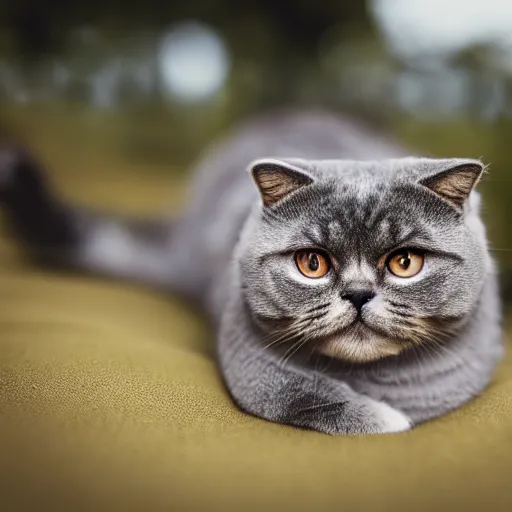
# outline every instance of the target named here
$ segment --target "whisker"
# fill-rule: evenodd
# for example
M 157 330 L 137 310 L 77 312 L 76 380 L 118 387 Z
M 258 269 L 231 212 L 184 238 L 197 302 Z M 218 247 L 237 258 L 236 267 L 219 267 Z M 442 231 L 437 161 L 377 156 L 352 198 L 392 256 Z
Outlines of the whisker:
M 310 323 L 327 315 L 327 311 L 322 313 L 299 319 L 291 324 L 287 328 L 277 332 L 273 332 L 261 338 L 260 342 L 265 342 L 270 340 L 270 343 L 261 348 L 264 350 L 276 345 L 284 343 L 288 340 L 300 334 L 299 331 L 307 327 Z
M 283 365 L 283 369 L 288 356 L 288 354 L 293 355 L 295 349 L 301 344 L 302 338 L 300 338 L 300 339 L 293 343 L 292 346 L 287 349 L 285 353 L 279 360 L 277 364 L 279 366 Z
M 388 300 L 387 302 L 391 305 L 397 308 L 400 308 L 409 310 L 412 308 L 407 304 Z
M 311 345 L 311 349 L 308 356 L 306 360 L 306 363 L 307 365 L 315 354 L 315 346 L 313 345 Z M 314 371 L 317 372 L 318 360 L 318 356 L 315 362 L 315 364 Z
M 325 308 L 329 306 L 330 304 L 331 303 L 326 303 L 319 306 L 314 307 L 306 311 L 306 313 L 311 313 Z
M 294 349 L 287 357 L 283 358 L 282 365 L 283 369 L 284 368 L 286 364 L 294 354 L 295 354 L 307 343 L 308 339 L 307 337 L 303 338 L 305 339 L 299 340 L 299 342 L 294 345 Z
M 291 325 L 288 329 L 276 333 L 272 333 L 261 340 L 261 341 L 265 341 L 277 336 L 277 338 L 273 340 L 267 345 L 262 348 L 266 349 L 276 344 L 280 344 L 285 342 L 290 339 L 298 335 L 298 330 L 306 326 L 302 322 L 295 325 Z
M 389 308 L 388 311 L 398 316 L 404 317 L 405 318 L 409 318 L 413 316 L 413 315 L 406 313 L 405 313 L 402 311 L 400 311 L 395 308 Z
M 326 316 L 329 313 L 326 311 L 315 316 L 309 317 L 306 319 L 312 321 L 314 320 L 317 320 Z
M 276 330 L 271 332 L 264 336 L 260 339 L 260 342 L 263 342 L 278 336 L 292 332 L 296 326 L 293 324 L 281 330 Z
M 266 350 L 272 348 L 270 347 L 277 346 L 283 344 L 287 342 L 293 338 L 293 333 L 291 336 L 287 333 L 281 336 L 275 340 L 262 347 L 262 350 Z
M 325 373 L 329 369 L 333 362 L 333 358 L 331 357 L 324 356 L 321 354 L 317 354 L 317 359 L 315 367 L 315 371 L 319 373 Z M 318 363 L 324 361 L 325 361 L 325 365 L 323 365 L 319 367 Z M 311 351 L 315 352 L 315 347 L 313 346 Z

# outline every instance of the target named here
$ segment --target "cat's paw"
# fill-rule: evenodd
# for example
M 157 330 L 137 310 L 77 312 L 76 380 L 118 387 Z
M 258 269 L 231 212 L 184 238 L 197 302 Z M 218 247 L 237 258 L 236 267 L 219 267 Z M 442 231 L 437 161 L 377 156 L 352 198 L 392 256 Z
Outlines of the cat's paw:
M 377 433 L 396 433 L 409 430 L 412 426 L 412 422 L 405 414 L 383 402 L 374 401 L 371 406 L 373 410 L 376 419 L 380 426 L 380 431 Z
M 365 396 L 352 397 L 346 400 L 330 400 L 311 394 L 306 394 L 291 404 L 285 416 L 280 418 L 280 422 L 334 435 L 345 434 L 353 435 L 368 434 L 386 434 L 407 431 L 412 427 L 412 422 L 405 414 L 383 402 L 377 401 Z

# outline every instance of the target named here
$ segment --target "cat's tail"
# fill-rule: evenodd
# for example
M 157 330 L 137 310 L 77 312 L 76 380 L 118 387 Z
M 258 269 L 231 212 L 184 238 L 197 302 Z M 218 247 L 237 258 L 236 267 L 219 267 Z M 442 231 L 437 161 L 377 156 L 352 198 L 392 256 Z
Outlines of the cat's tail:
M 112 277 L 134 280 L 157 286 L 173 287 L 172 266 L 169 261 L 168 248 L 170 244 L 171 219 L 131 219 L 89 210 L 68 204 L 53 191 L 40 164 L 29 152 L 14 146 L 0 146 L 0 202 L 7 221 L 7 226 L 26 248 L 29 255 L 46 264 L 88 271 Z

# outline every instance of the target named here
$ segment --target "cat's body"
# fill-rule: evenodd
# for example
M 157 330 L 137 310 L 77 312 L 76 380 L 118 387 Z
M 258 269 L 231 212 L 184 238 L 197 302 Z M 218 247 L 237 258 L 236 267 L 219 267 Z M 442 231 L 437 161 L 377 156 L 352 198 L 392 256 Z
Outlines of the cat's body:
M 32 161 L 5 150 L 0 167 L 0 195 L 14 227 L 32 252 L 51 262 L 151 283 L 182 293 L 203 305 L 218 329 L 217 357 L 226 383 L 236 402 L 246 411 L 267 419 L 331 433 L 371 433 L 403 431 L 413 424 L 453 410 L 480 392 L 487 384 L 501 355 L 500 310 L 495 274 L 478 211 L 478 196 L 472 190 L 483 169 L 478 162 L 467 160 L 435 160 L 406 158 L 404 149 L 347 121 L 317 112 L 270 115 L 238 128 L 230 139 L 208 151 L 198 166 L 187 211 L 180 220 L 145 222 L 115 219 L 78 210 L 56 199 L 39 176 Z M 414 257 L 425 263 L 418 275 L 402 279 L 388 273 L 389 256 L 403 238 L 426 253 Z M 318 250 L 319 257 L 330 261 L 326 274 L 314 279 L 301 275 L 296 265 L 301 249 Z M 246 170 L 252 161 L 264 158 L 252 166 L 253 181 Z M 318 273 L 318 258 L 312 268 Z

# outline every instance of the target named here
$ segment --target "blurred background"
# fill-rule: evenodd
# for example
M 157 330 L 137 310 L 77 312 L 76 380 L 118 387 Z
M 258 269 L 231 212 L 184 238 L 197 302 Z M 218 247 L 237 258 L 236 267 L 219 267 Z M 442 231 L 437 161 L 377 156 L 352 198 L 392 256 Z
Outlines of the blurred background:
M 59 186 L 72 198 L 81 199 L 84 190 L 94 190 L 88 201 L 141 211 L 148 208 L 142 198 L 152 194 L 151 208 L 165 204 L 171 194 L 179 205 L 189 166 L 206 145 L 235 121 L 265 109 L 283 105 L 323 105 L 333 110 L 350 113 L 395 136 L 408 145 L 430 155 L 480 157 L 492 167 L 480 188 L 485 196 L 485 214 L 493 251 L 501 266 L 503 291 L 510 309 L 512 298 L 512 9 L 511 0 L 369 0 L 339 1 L 327 0 L 284 2 L 273 0 L 174 0 L 170 2 L 150 0 L 119 3 L 112 0 L 63 2 L 55 0 L 0 0 L 0 136 L 20 139 L 31 145 L 51 168 L 59 171 Z M 122 182 L 141 194 L 122 194 L 115 185 Z

